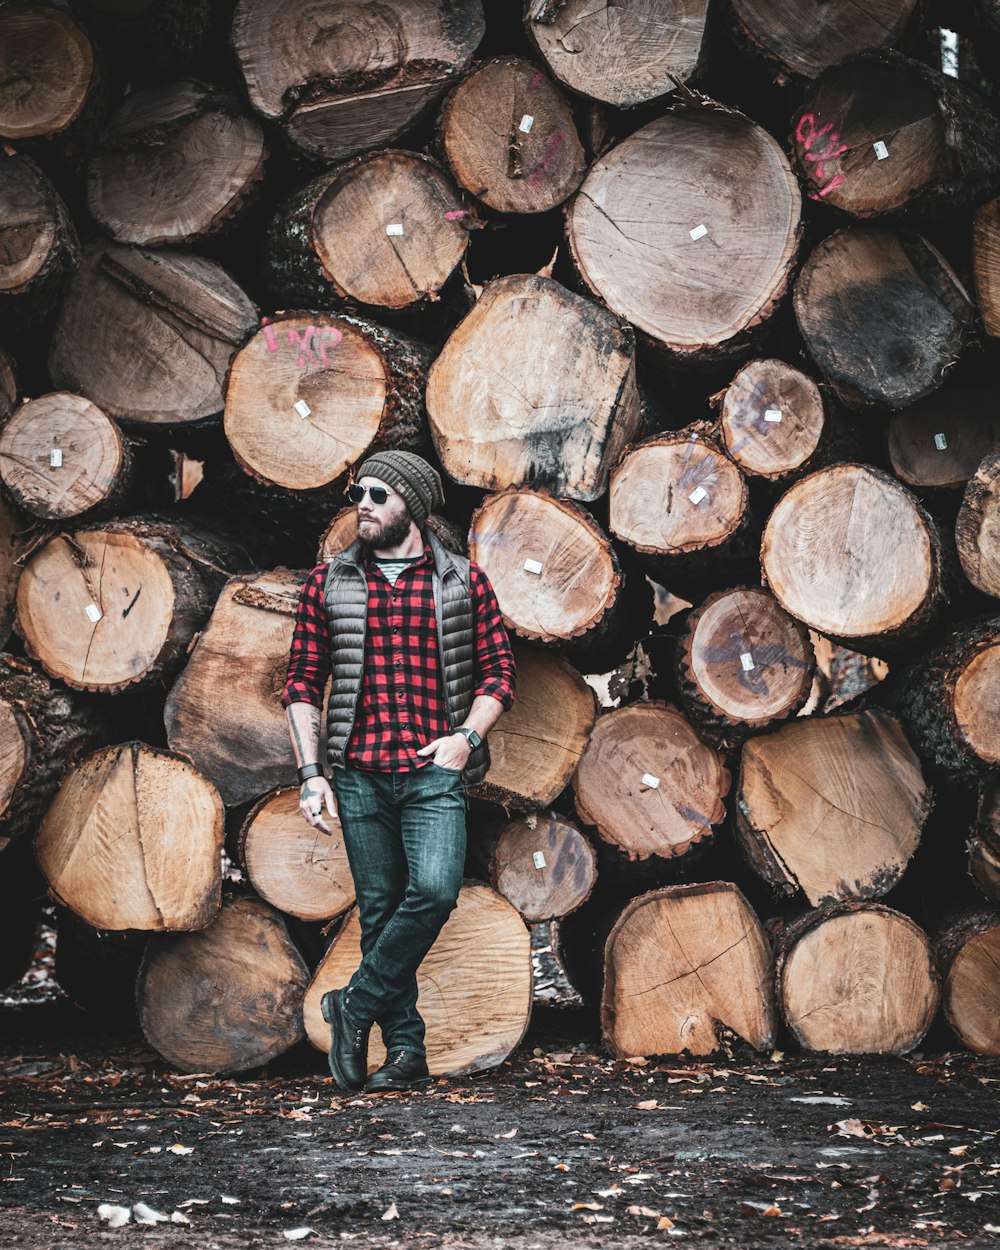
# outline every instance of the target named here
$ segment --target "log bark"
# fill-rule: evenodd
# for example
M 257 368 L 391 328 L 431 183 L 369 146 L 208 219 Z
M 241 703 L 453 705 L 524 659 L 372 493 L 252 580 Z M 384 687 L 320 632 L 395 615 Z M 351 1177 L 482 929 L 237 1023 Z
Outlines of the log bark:
M 357 539 L 357 507 L 349 504 L 336 513 L 321 537 L 316 559 L 318 564 L 326 562 L 334 555 L 346 549 Z M 463 555 L 467 554 L 467 535 L 454 522 L 436 514 L 429 514 L 424 525 L 448 551 Z
M 506 713 L 489 736 L 492 765 L 486 779 L 472 791 L 478 797 L 500 804 L 510 811 L 528 811 L 551 805 L 568 784 L 594 725 L 596 709 L 594 693 L 575 669 L 553 653 L 517 644 L 513 647 L 517 672 L 517 695 L 512 709 Z
M 35 842 L 35 853 L 52 895 L 88 923 L 98 929 L 162 931 L 201 929 L 213 919 L 220 907 L 224 812 L 217 790 L 183 756 L 135 742 L 103 748 L 73 766 L 41 822 Z
M 766 359 L 748 362 L 736 375 L 722 397 L 719 431 L 724 448 L 745 474 L 771 482 L 787 482 L 816 468 L 829 440 L 829 420 L 822 394 L 813 379 L 781 360 Z
M 906 1054 L 919 1044 L 935 1016 L 940 996 L 939 980 L 926 934 L 908 917 L 879 904 L 856 904 L 811 912 L 781 935 L 776 950 L 776 989 L 778 1005 L 791 1032 L 804 1049 L 839 1054 Z
M 597 830 L 602 866 L 638 880 L 649 880 L 677 866 L 667 862 L 683 857 L 712 838 L 712 829 L 723 820 L 730 776 L 719 753 L 703 743 L 679 711 L 665 702 L 637 703 L 600 715 L 572 780 L 577 814 L 582 822 Z
M 80 690 L 118 692 L 135 683 L 149 684 L 173 673 L 183 663 L 193 637 L 206 622 L 227 575 L 241 562 L 241 552 L 183 521 L 149 517 L 106 522 L 52 538 L 33 554 L 18 583 L 16 627 L 28 651 L 51 675 Z
M 877 710 L 834 716 L 805 718 L 791 722 L 775 732 L 751 739 L 743 749 L 736 803 L 735 829 L 738 843 L 753 870 L 778 893 L 790 897 L 801 890 L 815 908 L 846 900 L 879 898 L 899 881 L 917 846 L 932 804 L 932 794 L 923 777 L 919 761 L 896 720 L 883 712 Z
M 912 641 L 931 625 L 942 602 L 940 539 L 935 524 L 910 492 L 887 474 L 862 464 L 846 463 L 819 470 L 792 486 L 774 508 L 766 524 L 761 549 L 761 564 L 765 582 L 784 609 L 814 629 L 857 651 L 882 655 Z
M 960 353 L 972 324 L 973 310 L 969 297 L 949 264 L 927 240 L 912 231 L 894 231 L 882 225 L 863 224 L 847 227 L 827 237 L 815 248 L 803 266 L 795 285 L 794 306 L 798 325 L 809 352 L 843 402 L 858 409 L 874 406 L 896 410 L 906 408 L 939 387 Z
M 931 489 L 951 492 L 965 487 L 979 465 L 1000 439 L 1000 387 L 993 381 L 980 382 L 950 379 L 939 390 L 890 417 L 886 434 L 891 471 L 905 484 L 920 491 Z
M 63 520 L 82 516 L 112 513 L 124 508 L 133 482 L 133 454 L 130 442 L 123 437 L 116 424 L 89 400 L 68 392 L 53 392 L 22 404 L 0 429 L 0 477 L 18 505 L 43 520 Z
M 5 646 L 10 638 L 15 616 L 17 587 L 22 571 L 19 561 L 28 550 L 28 521 L 10 505 L 4 495 L 0 494 L 0 646 Z
M 973 229 L 972 271 L 977 305 L 985 333 L 993 339 L 1000 338 L 1000 199 L 995 199 L 978 208 L 974 216 Z
M 572 499 L 590 501 L 605 493 L 611 466 L 640 429 L 641 409 L 636 381 L 633 331 L 618 318 L 545 277 L 516 275 L 489 282 L 475 306 L 456 328 L 428 372 L 427 407 L 432 438 L 445 470 L 456 482 L 493 491 L 522 483 Z
M 243 291 L 215 262 L 169 250 L 151 252 L 112 243 L 91 245 L 71 282 L 52 336 L 48 365 L 54 387 L 80 392 L 114 418 L 140 427 L 181 426 L 218 415 L 223 409 L 223 381 L 233 355 L 257 326 L 256 311 Z
M 18 328 L 41 319 L 51 312 L 80 259 L 80 246 L 68 209 L 50 181 L 34 161 L 11 151 L 0 155 L 0 317 L 7 325 Z M 4 11 L 0 11 L 1 25 Z
M 0 137 L 17 143 L 60 136 L 85 117 L 88 101 L 98 92 L 99 66 L 93 43 L 67 6 L 43 0 L 11 0 L 0 14 Z
M 232 42 L 253 108 L 264 117 L 279 124 L 293 147 L 307 157 L 329 163 L 393 141 L 417 121 L 466 69 L 486 29 L 480 0 L 430 0 L 391 0 L 379 5 L 345 9 L 339 0 L 323 0 L 305 10 L 284 0 L 239 0 L 233 21 Z
M 574 911 L 589 898 L 597 878 L 597 859 L 592 845 L 571 820 L 554 810 L 527 813 L 508 821 L 495 831 L 470 832 L 469 859 L 500 894 L 512 904 L 529 924 L 560 918 Z
M 787 614 L 767 591 L 751 587 L 716 592 L 688 616 L 677 641 L 677 684 L 686 714 L 703 738 L 720 748 L 731 749 L 749 734 L 796 715 L 810 697 L 816 664 L 807 629 Z
M 987 452 L 967 483 L 956 523 L 955 536 L 958 553 L 963 571 L 968 579 L 978 590 L 994 598 L 1000 598 L 1000 462 L 1000 452 L 992 449 Z
M 267 902 L 284 912 L 306 921 L 329 920 L 339 917 L 355 905 L 355 891 L 339 819 L 326 816 L 332 832 L 328 835 L 309 826 L 299 811 L 299 791 L 297 786 L 275 790 L 258 802 L 247 816 L 240 833 L 239 856 L 242 867 L 255 891 Z
M 32 965 L 43 914 L 44 885 L 31 854 L 30 845 L 26 840 L 16 846 L 5 849 L 0 856 L 0 992 L 19 983 Z
M 596 5 L 584 0 L 527 0 L 525 20 L 526 30 L 556 78 L 576 93 L 623 108 L 631 108 L 659 98 L 675 90 L 678 85 L 696 78 L 704 68 L 708 6 L 706 0 L 686 0 L 666 7 L 657 0 L 631 0 L 623 4 L 604 0 Z
M 17 401 L 18 392 L 14 359 L 4 346 L 0 345 L 0 421 L 4 420 L 14 408 Z
M 233 579 L 225 586 L 187 664 L 171 691 L 163 714 L 170 747 L 189 756 L 199 768 L 215 784 L 227 806 L 239 804 L 296 781 L 295 765 L 280 699 L 286 672 L 298 597 L 307 572 L 282 569 Z M 239 691 L 239 699 L 219 698 L 220 691 Z
M 86 174 L 86 193 L 88 209 L 97 223 L 118 242 L 150 247 L 168 244 L 187 244 L 216 233 L 234 220 L 256 191 L 263 178 L 267 147 L 259 122 L 243 113 L 236 98 L 189 79 L 170 84 L 132 92 L 104 130 L 100 149 L 89 159 Z M 163 187 L 169 186 L 170 196 L 163 196 Z
M 134 1026 L 136 1015 L 135 989 L 137 976 L 147 944 L 147 934 L 136 930 L 117 932 L 98 930 L 79 918 L 69 908 L 57 906 L 55 910 L 56 945 L 54 966 L 55 978 L 64 994 L 80 1009 L 110 1024 Z
M 426 1023 L 427 1062 L 432 1076 L 458 1076 L 499 1066 L 521 1042 L 531 1019 L 532 977 L 529 930 L 514 907 L 488 886 L 469 882 L 462 887 L 458 903 L 417 972 L 418 1008 Z M 330 1028 L 322 1019 L 320 1004 L 324 992 L 346 985 L 361 961 L 360 926 L 356 910 L 351 912 L 329 949 L 306 992 L 304 1010 L 306 1032 L 312 1044 L 325 1053 L 330 1045 Z M 386 1056 L 375 1029 L 371 1038 L 368 1071 L 374 1071 Z
M 801 202 L 798 185 L 782 150 L 769 134 L 741 114 L 708 102 L 682 105 L 637 131 L 597 160 L 567 211 L 567 235 L 573 258 L 586 287 L 618 315 L 625 317 L 673 363 L 719 365 L 747 355 L 753 331 L 770 317 L 789 286 L 799 241 Z M 756 241 L 753 250 L 745 247 L 749 231 Z
M 470 236 L 465 222 L 468 212 L 459 190 L 440 166 L 427 156 L 401 149 L 366 154 L 317 176 L 285 201 L 269 227 L 264 256 L 264 278 L 275 297 L 294 306 L 317 308 L 360 305 L 377 310 L 397 311 L 439 300 L 441 292 L 465 256 Z
M 578 187 L 585 173 L 585 156 L 569 105 L 551 79 L 530 61 L 515 57 L 500 57 L 479 65 L 450 93 L 441 110 L 438 126 L 439 144 L 458 183 L 489 208 L 503 213 L 535 213 L 548 211 L 563 203 Z
M 982 910 L 964 912 L 935 937 L 935 952 L 943 977 L 941 1006 L 943 1014 L 962 1046 L 978 1054 L 1000 1056 L 1000 983 L 996 975 L 1000 960 L 1000 910 Z
M 866 218 L 902 211 L 939 214 L 981 203 L 1000 191 L 1000 123 L 983 94 L 924 63 L 891 51 L 873 51 L 850 57 L 827 69 L 807 91 L 801 108 L 792 119 L 793 155 L 809 194 L 855 217 Z
M 421 378 L 432 353 L 425 345 L 363 319 L 324 313 L 283 314 L 261 328 L 232 361 L 226 392 L 224 429 L 234 454 L 243 469 L 260 482 L 295 491 L 323 490 L 331 496 L 344 488 L 351 467 L 370 453 L 392 446 L 418 452 L 426 448 Z
M 172 1066 L 186 1072 L 230 1073 L 256 1068 L 288 1050 L 303 1037 L 302 998 L 309 978 L 306 965 L 290 940 L 281 914 L 257 899 L 237 898 L 228 901 L 212 924 L 196 933 L 158 937 L 149 943 L 135 986 L 141 1028 L 149 1044 Z
M 762 926 L 736 885 L 726 881 L 674 886 L 641 895 L 627 905 L 611 932 L 605 947 L 601 1021 L 603 1037 L 614 1055 L 621 1058 L 687 1052 L 703 1056 L 721 1048 L 723 1033 L 736 1034 L 758 1050 L 770 1050 L 775 1040 L 776 1017 L 770 969 L 771 951 Z

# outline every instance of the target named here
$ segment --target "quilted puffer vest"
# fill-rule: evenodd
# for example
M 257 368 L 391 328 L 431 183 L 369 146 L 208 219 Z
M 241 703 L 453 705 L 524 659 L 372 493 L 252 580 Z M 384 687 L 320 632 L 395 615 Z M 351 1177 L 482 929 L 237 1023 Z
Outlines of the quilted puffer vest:
M 354 723 L 363 679 L 368 600 L 367 579 L 358 541 L 331 559 L 325 584 L 324 599 L 330 629 L 332 660 L 332 685 L 327 711 L 327 759 L 330 767 L 342 767 Z M 472 704 L 475 685 L 474 625 L 467 559 L 448 552 L 429 531 L 426 535 L 434 561 L 432 580 L 439 653 L 448 723 L 451 728 L 463 724 Z M 471 752 L 463 777 L 469 786 L 484 778 L 491 762 L 486 742 Z

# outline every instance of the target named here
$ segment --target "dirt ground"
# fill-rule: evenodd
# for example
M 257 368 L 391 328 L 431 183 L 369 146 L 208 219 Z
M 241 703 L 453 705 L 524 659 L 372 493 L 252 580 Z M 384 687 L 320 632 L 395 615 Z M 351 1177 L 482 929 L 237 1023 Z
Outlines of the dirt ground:
M 526 1042 L 502 1068 L 468 1078 L 440 1080 L 420 1094 L 341 1097 L 333 1087 L 321 1055 L 304 1044 L 261 1072 L 235 1078 L 181 1075 L 168 1069 L 135 1031 L 101 1034 L 64 1000 L 0 1008 L 0 1246 L 29 1248 L 162 1247 L 207 1250 L 289 1244 L 480 1248 L 630 1247 L 675 1237 L 698 1246 L 986 1246 L 1000 1243 L 1000 1061 L 937 1050 L 901 1058 L 833 1059 L 824 1056 L 720 1054 L 710 1060 L 612 1061 L 602 1052 L 591 1020 L 582 1008 L 538 1005 Z M 97 1214 L 102 1203 L 131 1210 L 129 1223 L 114 1229 Z M 138 1224 L 144 1205 L 170 1222 Z

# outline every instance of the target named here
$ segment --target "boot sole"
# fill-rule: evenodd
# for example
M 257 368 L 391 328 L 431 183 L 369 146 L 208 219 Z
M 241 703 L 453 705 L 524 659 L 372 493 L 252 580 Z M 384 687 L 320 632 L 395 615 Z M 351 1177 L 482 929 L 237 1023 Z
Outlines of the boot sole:
M 415 1079 L 406 1083 L 394 1084 L 381 1084 L 374 1086 L 367 1084 L 364 1088 L 364 1093 L 399 1092 L 404 1092 L 430 1084 L 433 1078 L 430 1076 Z
M 336 1056 L 338 1022 L 333 1017 L 332 996 L 336 991 L 329 991 L 321 997 L 321 1011 L 324 1019 L 331 1027 L 331 1039 L 328 1054 L 328 1061 L 330 1070 L 335 1082 L 343 1093 L 355 1093 L 363 1091 L 364 1085 L 353 1085 L 347 1080 L 339 1066 Z

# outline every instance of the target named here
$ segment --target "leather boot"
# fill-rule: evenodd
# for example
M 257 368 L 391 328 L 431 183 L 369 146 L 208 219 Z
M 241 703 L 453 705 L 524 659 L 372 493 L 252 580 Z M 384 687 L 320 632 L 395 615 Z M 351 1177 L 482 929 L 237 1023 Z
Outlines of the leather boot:
M 425 1056 L 417 1052 L 402 1050 L 393 1050 L 388 1053 L 385 1063 L 369 1078 L 365 1086 L 365 1092 L 372 1092 L 405 1090 L 429 1083 L 430 1077 Z
M 345 1092 L 358 1092 L 364 1088 L 367 1075 L 367 1060 L 370 1026 L 364 1027 L 357 1025 L 346 1016 L 343 1003 L 344 990 L 333 990 L 324 994 L 321 1000 L 321 1008 L 324 1019 L 331 1025 L 331 1039 L 328 1057 L 331 1074 L 339 1088 Z

